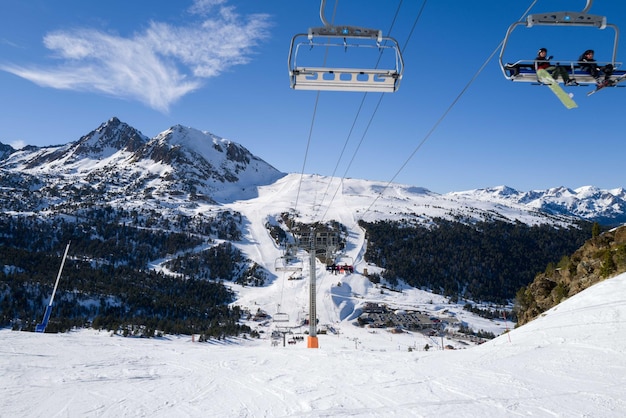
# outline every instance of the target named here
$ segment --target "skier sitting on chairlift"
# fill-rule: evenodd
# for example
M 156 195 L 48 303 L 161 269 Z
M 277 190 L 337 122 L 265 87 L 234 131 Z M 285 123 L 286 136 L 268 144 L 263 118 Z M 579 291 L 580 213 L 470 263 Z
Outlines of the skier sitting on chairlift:
M 537 70 L 544 69 L 553 77 L 555 81 L 556 81 L 560 75 L 565 85 L 568 86 L 574 86 L 578 84 L 575 80 L 569 78 L 569 75 L 565 67 L 558 65 L 551 65 L 550 60 L 554 57 L 546 57 L 547 53 L 547 48 L 540 48 L 537 56 L 535 59 L 535 66 Z
M 598 66 L 594 57 L 594 50 L 588 49 L 582 54 L 579 58 L 580 65 L 582 69 L 592 75 L 596 81 L 598 87 L 602 87 L 607 86 L 613 84 L 609 77 L 612 75 L 614 68 L 612 64 L 608 64 L 603 66 Z M 601 73 L 605 74 L 604 75 L 604 80 L 601 80 Z

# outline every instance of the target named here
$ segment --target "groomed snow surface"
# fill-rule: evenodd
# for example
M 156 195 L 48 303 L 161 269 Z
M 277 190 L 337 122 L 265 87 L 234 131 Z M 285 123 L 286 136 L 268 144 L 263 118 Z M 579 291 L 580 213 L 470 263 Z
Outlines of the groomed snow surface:
M 154 417 L 467 417 L 623 417 L 626 409 L 626 274 L 602 282 L 567 300 L 530 323 L 480 345 L 468 345 L 466 349 L 442 350 L 436 346 L 427 351 L 423 350 L 424 336 L 412 333 L 394 334 L 382 329 L 358 328 L 350 318 L 333 324 L 336 334 L 319 335 L 319 349 L 307 349 L 306 341 L 293 344 L 273 346 L 267 333 L 260 339 L 243 339 L 205 343 L 193 342 L 191 336 L 170 336 L 154 339 L 125 338 L 102 331 L 82 330 L 64 334 L 39 334 L 0 330 L 0 417 L 19 417 L 147 416 Z

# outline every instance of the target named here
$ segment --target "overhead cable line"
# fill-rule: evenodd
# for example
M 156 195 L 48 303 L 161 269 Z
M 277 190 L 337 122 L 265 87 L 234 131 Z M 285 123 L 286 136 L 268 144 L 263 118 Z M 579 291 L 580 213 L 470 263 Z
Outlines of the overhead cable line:
M 377 103 L 370 117 L 366 127 L 356 148 L 343 174 L 339 184 L 336 189 L 329 203 L 328 203 L 326 211 L 321 219 L 323 220 L 326 216 L 337 194 L 343 183 L 351 166 L 354 161 L 368 131 L 373 119 L 376 114 L 384 96 L 385 93 L 381 94 Z M 344 151 L 348 143 L 355 125 L 359 116 L 367 95 L 367 91 L 363 96 L 358 110 L 340 156 L 337 162 L 335 169 L 332 174 L 327 187 L 324 197 L 325 197 L 338 167 Z M 401 52 L 403 54 L 422 14 L 428 0 L 424 0 L 420 9 L 414 21 L 404 46 Z M 399 4 L 389 29 L 388 33 L 391 34 L 402 5 L 402 0 L 401 0 Z M 378 58 L 377 67 L 382 57 L 382 51 Z
M 456 104 L 465 93 L 498 51 L 501 47 L 504 41 L 500 41 L 498 45 L 489 56 L 470 80 L 456 97 L 415 148 L 389 181 L 387 183 L 368 207 L 361 215 L 361 219 L 363 219 L 365 215 L 374 205 L 380 197 L 382 197 L 386 190 L 393 182 L 400 173 L 406 166 L 418 151 L 430 137 L 450 112 Z M 534 0 L 524 13 L 520 19 L 521 20 L 527 15 L 538 0 Z
M 305 167 L 311 142 L 312 135 L 315 122 L 315 118 L 320 95 L 320 91 L 317 91 L 316 97 L 312 116 L 311 121 L 304 158 L 302 166 L 300 178 L 297 191 L 296 200 L 294 206 L 294 211 L 297 211 L 299 197 L 303 181 Z M 336 14 L 338 3 L 339 0 L 336 0 L 333 12 L 331 21 L 333 24 Z M 328 48 L 324 58 L 324 64 L 325 66 L 328 55 Z M 321 14 L 322 18 L 324 22 L 323 14 Z

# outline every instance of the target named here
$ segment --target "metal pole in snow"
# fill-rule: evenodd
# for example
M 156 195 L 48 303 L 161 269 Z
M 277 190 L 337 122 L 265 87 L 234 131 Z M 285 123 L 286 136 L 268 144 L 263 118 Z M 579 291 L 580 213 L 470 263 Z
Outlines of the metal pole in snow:
M 61 275 L 68 252 L 70 247 L 71 241 L 67 244 L 62 261 L 55 283 L 51 297 L 48 305 L 44 314 L 44 317 L 41 324 L 36 324 L 35 332 L 44 332 L 48 322 L 51 312 L 52 305 Z
M 56 280 L 51 297 L 49 304 L 49 306 L 52 306 L 55 295 L 61 275 L 64 265 L 70 246 L 70 242 L 69 242 L 66 247 L 62 261 Z

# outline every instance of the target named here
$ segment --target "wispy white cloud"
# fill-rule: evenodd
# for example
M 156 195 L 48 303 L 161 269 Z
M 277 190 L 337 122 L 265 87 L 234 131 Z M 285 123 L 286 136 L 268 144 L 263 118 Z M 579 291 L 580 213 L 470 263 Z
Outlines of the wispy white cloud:
M 172 104 L 185 95 L 201 87 L 204 79 L 217 76 L 233 66 L 249 63 L 254 48 L 267 36 L 269 25 L 269 16 L 264 14 L 241 16 L 236 13 L 234 8 L 226 6 L 225 0 L 197 0 L 190 10 L 196 18 L 186 26 L 175 26 L 160 22 L 150 22 L 145 30 L 130 37 L 123 37 L 89 29 L 61 30 L 47 34 L 44 38 L 44 45 L 54 53 L 54 58 L 62 62 L 49 67 L 5 65 L 0 68 L 45 87 L 82 91 L 98 92 L 113 96 L 139 101 L 155 109 L 166 112 Z
M 0 44 L 5 45 L 7 45 L 13 47 L 19 47 L 17 44 L 5 38 L 0 38 Z
M 189 9 L 191 13 L 203 15 L 211 11 L 216 7 L 220 6 L 226 3 L 227 0 L 195 0 L 193 4 Z

